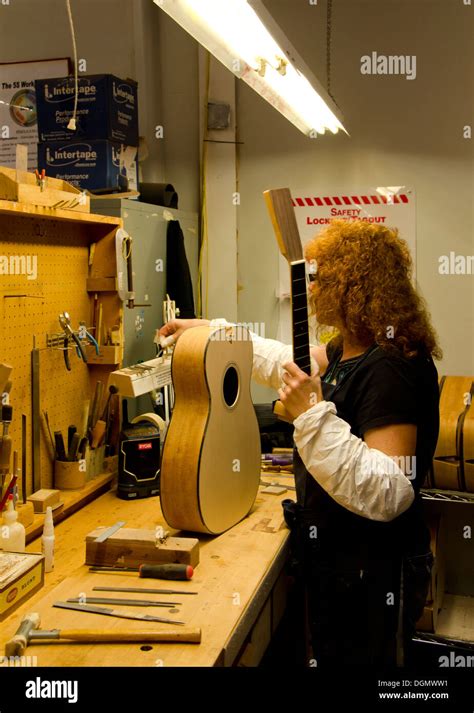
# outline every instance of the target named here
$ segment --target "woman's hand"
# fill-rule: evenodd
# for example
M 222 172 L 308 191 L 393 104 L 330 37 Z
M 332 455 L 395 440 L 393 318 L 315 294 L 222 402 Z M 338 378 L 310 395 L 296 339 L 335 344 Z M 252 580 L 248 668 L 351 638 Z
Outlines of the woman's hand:
M 278 391 L 280 400 L 293 420 L 313 406 L 324 399 L 322 392 L 321 381 L 319 375 L 319 371 L 311 376 L 308 375 L 304 372 L 293 362 L 283 364 L 283 368 L 287 371 L 283 375 L 284 387 Z
M 204 319 L 172 319 L 160 328 L 159 333 L 160 339 L 160 343 L 166 339 L 166 342 L 161 346 L 168 346 L 175 343 L 184 331 L 190 328 L 200 326 L 209 326 L 211 321 Z

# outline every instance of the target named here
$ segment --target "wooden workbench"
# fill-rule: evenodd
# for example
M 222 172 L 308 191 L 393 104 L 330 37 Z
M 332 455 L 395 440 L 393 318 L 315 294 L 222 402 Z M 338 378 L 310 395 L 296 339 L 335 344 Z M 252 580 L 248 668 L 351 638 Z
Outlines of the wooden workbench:
M 124 611 L 150 614 L 182 620 L 188 626 L 202 628 L 202 644 L 156 644 L 144 646 L 140 644 L 38 644 L 28 647 L 24 655 L 37 657 L 37 666 L 228 666 L 236 664 L 250 666 L 258 664 L 283 614 L 286 597 L 286 576 L 283 572 L 288 553 L 288 531 L 283 519 L 281 500 L 295 495 L 291 489 L 281 496 L 259 493 L 250 515 L 229 531 L 218 537 L 200 536 L 200 562 L 190 583 L 138 578 L 135 573 L 92 574 L 84 564 L 86 535 L 98 526 L 109 526 L 119 520 L 125 520 L 128 527 L 153 528 L 160 525 L 166 527 L 161 512 L 158 497 L 132 502 L 117 499 L 114 488 L 56 526 L 56 554 L 54 572 L 45 575 L 44 588 L 13 613 L 1 626 L 0 645 L 2 655 L 5 643 L 13 635 L 25 613 L 36 611 L 41 614 L 41 628 L 134 629 L 153 630 L 159 628 L 166 629 L 168 625 L 119 619 L 52 608 L 52 603 L 85 594 L 98 596 L 163 599 L 163 595 L 93 593 L 92 586 L 126 586 L 197 591 L 197 596 L 170 597 L 170 601 L 182 601 L 179 612 L 168 614 L 168 609 L 123 607 Z M 26 549 L 31 552 L 40 551 L 40 540 L 36 539 Z M 278 475 L 278 482 L 292 484 L 292 477 Z M 267 472 L 264 480 L 271 480 Z

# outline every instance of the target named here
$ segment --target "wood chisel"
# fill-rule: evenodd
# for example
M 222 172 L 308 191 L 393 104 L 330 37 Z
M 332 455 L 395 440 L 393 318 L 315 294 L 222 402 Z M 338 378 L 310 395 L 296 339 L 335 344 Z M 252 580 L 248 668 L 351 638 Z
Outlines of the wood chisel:
M 86 400 L 83 405 L 81 425 L 79 430 L 80 432 L 81 438 L 87 437 L 88 433 L 89 420 L 90 408 L 90 400 Z
M 79 433 L 76 432 L 72 435 L 68 450 L 68 461 L 73 462 L 77 460 L 77 456 L 81 438 L 80 437 Z
M 99 416 L 99 411 L 103 393 L 103 382 L 97 381 L 95 385 L 94 394 L 93 398 L 92 405 L 89 415 L 89 424 L 88 426 L 90 443 L 92 444 L 92 434 L 97 421 Z
M 133 587 L 116 587 L 98 586 L 93 587 L 93 591 L 116 592 L 135 593 L 158 594 L 185 595 L 197 595 L 199 592 L 191 591 L 183 591 L 163 589 L 152 589 Z
M 109 415 L 109 408 L 111 397 L 119 392 L 118 388 L 114 385 L 109 385 L 109 394 L 101 418 L 96 423 L 93 429 L 92 436 L 92 449 L 100 446 L 105 438 Z
M 181 606 L 182 602 L 165 602 L 146 600 L 123 599 L 110 597 L 94 597 L 88 596 L 85 598 L 71 598 L 67 599 L 67 602 L 76 603 L 103 604 L 113 606 L 113 605 L 124 606 L 150 607 L 154 606 L 167 608 L 165 607 Z
M 158 622 L 179 625 L 185 625 L 185 622 L 168 619 L 145 614 L 134 614 L 124 613 L 113 609 L 89 605 L 83 604 L 78 604 L 66 602 L 55 602 L 52 607 L 70 609 L 75 611 L 91 613 L 110 616 L 118 618 Z
M 64 442 L 62 434 L 60 431 L 55 431 L 54 434 L 57 458 L 60 461 L 67 461 L 67 459 Z
M 77 431 L 77 429 L 75 425 L 69 425 L 68 428 L 68 435 L 67 439 L 68 451 L 69 451 L 71 444 L 71 442 L 72 438 Z

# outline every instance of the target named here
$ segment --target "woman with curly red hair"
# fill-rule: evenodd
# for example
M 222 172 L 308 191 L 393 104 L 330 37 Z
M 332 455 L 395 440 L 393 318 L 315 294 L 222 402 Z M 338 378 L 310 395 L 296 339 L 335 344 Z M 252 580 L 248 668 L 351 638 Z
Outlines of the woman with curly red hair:
M 277 389 L 286 410 L 293 419 L 295 450 L 294 462 L 297 502 L 285 501 L 285 517 L 292 530 L 293 559 L 306 585 L 313 652 L 312 666 L 381 666 L 406 664 L 415 625 L 425 603 L 432 562 L 429 533 L 423 519 L 419 491 L 431 464 L 439 431 L 438 380 L 433 358 L 442 356 L 424 304 L 411 281 L 411 260 L 408 248 L 395 230 L 363 221 L 334 221 L 306 247 L 306 258 L 312 267 L 309 299 L 319 330 L 334 327 L 335 335 L 327 345 L 311 347 L 312 373 L 309 377 L 291 361 L 292 347 L 253 334 L 253 376 L 258 382 Z M 220 325 L 226 320 L 174 320 L 160 329 L 162 335 L 178 338 L 184 329 L 201 324 Z

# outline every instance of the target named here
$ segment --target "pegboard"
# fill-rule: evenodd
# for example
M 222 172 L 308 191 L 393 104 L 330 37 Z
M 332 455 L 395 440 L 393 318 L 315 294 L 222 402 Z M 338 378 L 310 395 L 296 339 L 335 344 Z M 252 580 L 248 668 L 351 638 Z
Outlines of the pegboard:
M 21 429 L 22 413 L 27 417 L 26 451 L 27 455 L 26 481 L 28 494 L 32 493 L 31 352 L 35 343 L 40 352 L 40 463 L 41 487 L 48 488 L 53 486 L 53 465 L 52 454 L 42 413 L 47 410 L 52 431 L 61 430 L 66 444 L 68 425 L 80 425 L 84 400 L 91 398 L 96 380 L 100 378 L 107 384 L 108 373 L 117 367 L 113 365 L 88 366 L 78 358 L 74 349 L 69 351 L 72 370 L 67 372 L 62 351 L 46 347 L 46 334 L 61 333 L 58 315 L 64 311 L 69 312 L 73 329 L 77 329 L 81 320 L 90 326 L 92 296 L 86 291 L 86 282 L 91 273 L 89 266 L 89 244 L 94 241 L 102 246 L 98 253 L 103 273 L 112 276 L 116 273 L 113 235 L 121 223 L 118 219 L 97 216 L 62 213 L 63 219 L 53 219 L 40 208 L 34 216 L 30 207 L 24 215 L 16 209 L 14 214 L 8 209 L 11 203 L 0 201 L 0 360 L 13 366 L 11 377 L 13 384 L 9 401 L 13 408 L 13 420 L 10 429 L 13 450 L 17 450 L 21 461 Z M 105 293 L 100 297 L 104 304 L 104 320 L 110 324 L 118 321 L 122 305 L 116 293 Z M 10 274 L 23 269 L 26 274 Z M 94 259 L 93 269 L 98 269 Z

